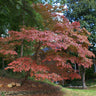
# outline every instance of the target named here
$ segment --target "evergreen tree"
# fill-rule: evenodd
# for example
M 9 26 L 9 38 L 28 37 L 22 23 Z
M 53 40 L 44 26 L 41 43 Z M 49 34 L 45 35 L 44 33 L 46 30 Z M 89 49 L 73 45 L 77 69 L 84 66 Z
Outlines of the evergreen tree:
M 36 0 L 0 0 L 0 37 L 2 33 L 3 34 L 6 34 L 7 30 L 18 30 L 19 32 L 20 27 L 24 25 L 26 26 L 39 27 L 41 28 L 42 26 L 41 21 L 42 23 L 42 18 L 40 16 L 32 7 L 33 2 L 37 3 L 38 2 L 40 1 Z
M 85 27 L 90 33 L 92 33 L 90 37 L 89 36 L 89 40 L 92 45 L 93 46 L 91 46 L 88 48 L 96 54 L 96 47 L 95 42 L 96 44 L 96 38 L 95 40 L 96 36 L 96 0 L 68 0 L 68 5 L 69 11 L 67 11 L 67 16 L 71 22 L 74 21 L 80 21 L 81 27 Z

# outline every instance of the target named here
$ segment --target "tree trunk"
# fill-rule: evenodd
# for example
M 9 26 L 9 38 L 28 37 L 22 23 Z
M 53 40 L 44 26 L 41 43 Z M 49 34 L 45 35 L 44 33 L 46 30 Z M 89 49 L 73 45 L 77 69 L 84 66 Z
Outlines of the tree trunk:
M 2 58 L 2 74 L 0 75 L 5 76 L 6 73 L 4 69 L 5 67 L 4 58 Z
M 96 64 L 94 64 L 94 72 L 96 72 Z
M 30 75 L 30 71 L 31 70 L 27 71 L 27 73 L 24 78 L 21 82 L 21 85 L 23 85 Z
M 63 78 L 62 83 L 63 87 L 64 86 L 64 82 L 65 83 Z
M 37 64 L 40 64 L 39 60 L 40 60 L 39 54 L 38 53 L 41 45 L 40 44 L 40 40 L 38 46 L 39 47 L 37 47 L 35 55 L 35 59 Z
M 75 63 L 75 69 L 74 67 L 75 71 L 76 73 L 77 68 Z
M 23 55 L 23 41 L 22 39 L 21 51 L 21 58 Z
M 78 66 L 79 75 L 81 75 L 80 68 L 80 66 Z
M 5 65 L 4 60 L 2 57 L 2 69 L 4 70 Z
M 82 84 L 83 82 L 82 86 L 84 90 L 85 89 L 87 88 L 85 80 L 85 68 L 83 66 L 82 73 Z

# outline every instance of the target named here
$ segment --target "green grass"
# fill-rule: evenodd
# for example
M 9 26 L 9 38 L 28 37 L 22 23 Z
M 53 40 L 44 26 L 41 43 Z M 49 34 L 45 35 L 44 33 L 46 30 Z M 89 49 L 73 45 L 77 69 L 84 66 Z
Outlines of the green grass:
M 50 84 L 54 86 L 58 86 L 62 89 L 60 90 L 64 92 L 64 96 L 96 96 L 96 86 L 94 87 L 88 87 L 88 89 L 76 89 L 66 88 L 59 85 L 53 83 L 47 80 L 43 81 L 44 82 Z M 93 85 L 93 84 L 92 83 L 92 85 Z
M 63 91 L 64 94 L 64 96 L 96 96 L 96 86 L 93 87 L 89 87 L 87 89 L 72 89 L 72 88 L 66 88 L 66 87 L 62 87 L 62 86 L 53 83 L 47 80 L 44 81 L 43 82 L 53 85 L 53 86 L 59 86 L 61 88 L 61 91 Z M 95 82 L 92 83 L 92 81 L 86 82 L 90 84 L 90 86 L 92 85 L 96 85 Z M 90 82 L 90 83 L 89 83 Z
M 86 89 L 74 89 L 64 88 L 60 89 L 65 93 L 64 96 L 96 96 L 96 88 L 95 86 L 93 90 L 92 88 Z

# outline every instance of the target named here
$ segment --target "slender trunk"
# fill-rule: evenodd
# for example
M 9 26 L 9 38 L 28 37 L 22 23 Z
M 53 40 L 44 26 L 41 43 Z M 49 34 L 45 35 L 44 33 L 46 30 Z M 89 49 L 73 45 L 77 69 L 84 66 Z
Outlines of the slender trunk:
M 96 64 L 94 64 L 94 72 L 96 72 Z
M 30 71 L 31 70 L 27 71 L 27 73 L 21 83 L 21 85 L 23 85 L 30 75 Z M 21 51 L 21 56 L 22 58 L 24 54 L 23 50 L 24 52 L 24 40 L 22 40 Z M 23 28 L 25 24 L 24 18 L 25 14 L 23 10 L 22 15 L 23 22 L 22 20 Z M 25 8 L 25 0 L 22 0 L 22 3 Z
M 79 75 L 81 75 L 80 69 L 80 65 L 79 67 L 78 65 Z
M 83 66 L 82 73 L 82 81 L 83 85 L 82 83 L 83 87 L 82 85 L 83 89 L 86 89 L 87 88 L 85 80 L 85 68 Z
M 77 69 L 76 67 L 76 63 L 75 65 L 75 73 Z
M 39 40 L 39 44 L 36 50 L 35 57 L 36 63 L 39 64 L 39 60 L 37 59 L 41 59 L 39 57 L 38 51 L 39 52 L 40 45 L 40 41 Z
M 22 40 L 21 51 L 21 58 L 23 55 L 23 50 L 24 44 L 23 46 L 24 40 Z M 24 27 L 25 24 L 24 17 L 25 15 L 23 10 L 22 15 L 23 20 L 22 23 Z M 25 8 L 25 0 L 22 0 L 22 3 Z
M 23 41 L 22 39 L 21 51 L 21 58 L 23 55 L 23 50 L 24 44 L 23 46 Z
M 2 57 L 2 69 L 4 70 L 5 65 L 4 60 Z
M 62 85 L 64 86 L 64 78 L 62 81 Z
M 5 67 L 4 59 L 2 57 L 2 74 L 0 75 L 5 76 L 6 73 L 4 69 Z

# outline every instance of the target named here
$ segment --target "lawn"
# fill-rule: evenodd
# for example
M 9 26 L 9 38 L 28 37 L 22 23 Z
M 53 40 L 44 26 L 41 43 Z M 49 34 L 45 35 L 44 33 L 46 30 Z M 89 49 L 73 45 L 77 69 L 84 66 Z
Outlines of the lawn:
M 66 88 L 62 88 L 62 91 L 65 93 L 64 96 L 96 96 L 96 87 L 92 88 L 84 89 L 72 89 Z
M 88 86 L 88 89 L 72 89 L 72 88 L 66 88 L 66 87 L 63 87 L 55 84 L 53 83 L 47 82 L 45 82 L 50 84 L 54 86 L 59 86 L 61 88 L 61 91 L 63 91 L 64 94 L 63 96 L 96 96 L 96 86 L 94 86 L 95 85 L 95 81 L 92 83 L 92 80 L 91 81 L 90 80 L 86 82 L 89 83 L 90 86 L 94 86 L 94 87 L 90 87 Z M 90 81 L 90 82 L 89 81 Z

